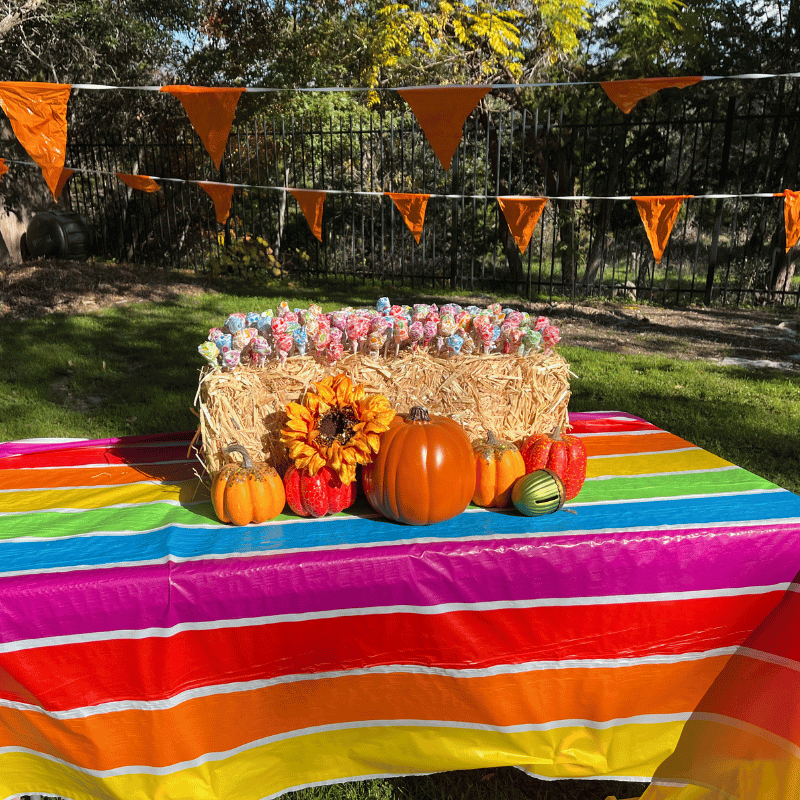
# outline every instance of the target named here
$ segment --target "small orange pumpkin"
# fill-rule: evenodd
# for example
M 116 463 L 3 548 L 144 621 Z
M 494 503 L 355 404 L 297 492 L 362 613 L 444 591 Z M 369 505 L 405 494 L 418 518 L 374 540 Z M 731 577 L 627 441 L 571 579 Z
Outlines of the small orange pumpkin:
M 248 524 L 252 522 L 259 523 L 273 519 L 283 510 L 286 500 L 283 482 L 275 469 L 264 462 L 254 463 L 246 449 L 237 442 L 227 445 L 224 452 L 229 455 L 235 452 L 242 456 L 243 464 L 231 462 L 223 466 L 213 479 L 211 493 L 212 501 L 216 515 L 221 521 L 239 526 Z
M 509 505 L 513 485 L 517 479 L 525 474 L 525 465 L 522 455 L 515 444 L 497 438 L 490 429 L 485 439 L 477 439 L 472 442 L 476 468 L 476 487 L 472 500 L 474 504 L 484 507 L 494 507 L 503 508 Z

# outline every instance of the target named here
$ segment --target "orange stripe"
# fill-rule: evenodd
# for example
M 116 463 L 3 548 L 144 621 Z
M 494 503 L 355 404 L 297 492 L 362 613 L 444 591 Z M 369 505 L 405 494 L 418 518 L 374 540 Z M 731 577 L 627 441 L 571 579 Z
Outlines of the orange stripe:
M 636 435 L 617 435 L 580 437 L 585 446 L 588 457 L 619 454 L 629 455 L 644 452 L 651 452 L 668 451 L 680 448 L 695 447 L 691 443 L 672 434 L 664 432 L 652 433 L 654 434 Z
M 538 724 L 557 720 L 589 718 L 600 721 L 649 714 L 691 713 L 728 658 L 718 656 L 691 662 L 611 668 L 547 670 L 476 678 L 462 678 L 425 674 L 373 674 L 303 680 L 250 691 L 190 699 L 168 710 L 127 710 L 71 720 L 54 720 L 38 713 L 4 708 L 0 747 L 27 747 L 65 759 L 87 768 L 105 770 L 132 764 L 165 766 L 213 752 L 222 752 L 262 738 L 301 728 L 373 720 L 442 720 L 458 723 L 477 723 L 500 726 Z
M 7 470 L 2 476 L 2 488 L 10 490 L 45 488 L 74 487 L 83 487 L 121 485 L 144 481 L 154 481 L 177 482 L 189 480 L 195 477 L 195 470 L 201 469 L 190 463 L 133 466 L 108 464 L 83 468 L 35 469 Z

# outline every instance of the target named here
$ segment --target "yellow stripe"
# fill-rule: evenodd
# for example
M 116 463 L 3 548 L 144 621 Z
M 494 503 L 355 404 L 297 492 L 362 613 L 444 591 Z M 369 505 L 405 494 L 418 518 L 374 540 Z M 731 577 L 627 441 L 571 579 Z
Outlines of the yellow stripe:
M 321 732 L 270 742 L 230 756 L 162 775 L 89 775 L 36 755 L 8 752 L 0 754 L 0 797 L 31 792 L 76 798 L 111 797 L 140 800 L 164 797 L 216 800 L 220 793 L 243 800 L 255 800 L 300 786 L 392 774 L 413 774 L 504 766 L 520 766 L 534 774 L 558 779 L 588 776 L 632 776 L 647 780 L 675 747 L 684 723 L 680 721 L 639 724 L 625 723 L 602 730 L 574 726 L 529 732 L 488 731 L 451 727 L 399 726 L 355 728 Z
M 733 465 L 727 461 L 704 450 L 693 449 L 688 451 L 657 453 L 614 457 L 599 456 L 587 460 L 587 477 L 635 475 L 645 475 L 659 473 L 669 473 L 696 470 L 717 469 Z
M 40 511 L 50 509 L 79 509 L 83 510 L 101 508 L 121 504 L 138 504 L 168 501 L 180 502 L 205 499 L 208 495 L 207 490 L 194 479 L 178 484 L 149 484 L 145 483 L 103 488 L 87 488 L 22 492 L 10 492 L 2 494 L 2 507 L 4 512 L 21 512 Z

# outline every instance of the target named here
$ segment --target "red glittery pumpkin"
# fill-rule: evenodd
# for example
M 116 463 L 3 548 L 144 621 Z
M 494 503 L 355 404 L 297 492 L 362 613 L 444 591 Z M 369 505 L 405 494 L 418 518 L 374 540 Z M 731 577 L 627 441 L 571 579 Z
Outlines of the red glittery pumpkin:
M 306 517 L 311 516 L 316 518 L 341 511 L 354 503 L 357 495 L 357 482 L 343 483 L 335 472 L 324 466 L 313 476 L 304 469 L 298 469 L 295 465 L 291 465 L 283 477 L 287 503 L 296 514 Z

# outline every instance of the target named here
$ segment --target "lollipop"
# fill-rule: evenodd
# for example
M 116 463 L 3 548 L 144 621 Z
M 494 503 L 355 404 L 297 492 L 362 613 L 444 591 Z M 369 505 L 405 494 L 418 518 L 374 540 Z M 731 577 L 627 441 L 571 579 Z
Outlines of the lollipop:
M 425 348 L 429 348 L 431 341 L 438 335 L 438 322 L 428 319 L 423 326 L 423 343 Z
M 439 322 L 439 333 L 442 337 L 446 338 L 454 334 L 457 329 L 457 324 L 454 315 L 448 312 L 446 312 L 441 315 Z
M 237 350 L 231 349 L 222 353 L 222 362 L 224 369 L 231 370 L 240 364 L 241 353 Z
M 366 337 L 369 331 L 370 321 L 368 317 L 355 314 L 348 316 L 346 327 L 346 332 L 352 344 L 352 348 L 354 353 L 358 351 L 361 343 Z
M 285 365 L 287 359 L 294 346 L 294 340 L 292 336 L 285 333 L 277 336 L 276 339 L 277 352 L 282 365 Z
M 542 336 L 540 332 L 530 328 L 528 328 L 523 330 L 522 344 L 525 354 L 529 354 L 539 348 L 542 340 Z
M 260 367 L 265 366 L 266 362 L 272 351 L 271 346 L 267 339 L 261 336 L 257 336 L 250 340 L 248 347 L 248 352 L 250 357 L 250 361 L 253 366 Z
M 244 314 L 240 313 L 234 313 L 229 316 L 224 327 L 229 333 L 233 334 L 246 327 L 246 318 Z
M 277 307 L 278 316 L 283 316 L 291 312 L 291 308 L 286 300 L 281 300 Z
M 257 329 L 245 328 L 244 329 L 237 331 L 232 338 L 233 349 L 241 351 L 245 349 L 254 335 L 258 335 Z
M 384 336 L 382 332 L 377 330 L 373 330 L 368 333 L 367 338 L 367 350 L 370 357 L 375 358 L 379 356 L 384 340 Z
M 462 350 L 462 354 L 467 355 L 471 355 L 475 350 L 475 341 L 469 333 L 463 337 Z
M 395 357 L 397 357 L 401 346 L 409 337 L 409 326 L 405 318 L 396 318 L 395 321 L 393 333 L 393 339 L 395 346 Z
M 207 336 L 208 341 L 214 342 L 218 337 L 225 334 L 223 330 L 217 327 L 213 327 L 209 329 L 208 338 Z
M 343 346 L 344 335 L 341 329 L 332 327 L 329 332 L 329 336 L 330 342 L 329 347 L 334 344 Z
M 213 340 L 219 351 L 223 353 L 233 348 L 232 334 L 226 333 L 218 336 Z
M 258 326 L 259 314 L 255 312 L 251 311 L 246 314 L 245 322 L 247 327 L 252 327 L 257 328 Z
M 536 320 L 534 326 L 534 330 L 541 331 L 551 323 L 548 318 L 543 316 L 539 316 Z
M 332 364 L 338 361 L 342 357 L 344 350 L 343 345 L 339 342 L 332 342 L 327 349 L 327 356 L 330 363 Z
M 523 332 L 518 328 L 513 328 L 505 330 L 504 334 L 505 342 L 504 341 L 503 352 L 507 354 L 515 354 L 519 352 L 520 346 L 523 336 Z
M 427 317 L 431 308 L 426 304 L 414 304 L 412 311 L 412 321 L 424 321 Z
M 326 350 L 330 343 L 330 330 L 326 328 L 319 330 L 313 339 L 315 349 L 320 353 Z
M 417 350 L 419 342 L 424 338 L 424 323 L 416 319 L 409 327 L 409 340 L 413 351 Z
M 279 317 L 273 317 L 271 321 L 271 328 L 273 336 L 276 338 L 287 333 L 289 322 L 285 317 L 277 316 Z
M 379 314 L 383 314 L 387 313 L 391 305 L 390 301 L 388 297 L 382 297 L 377 300 L 376 305 L 376 309 Z
M 305 328 L 299 326 L 292 332 L 293 341 L 299 356 L 305 356 L 308 342 L 308 334 Z
M 551 350 L 560 340 L 560 333 L 558 328 L 553 325 L 547 325 L 541 332 L 545 350 Z
M 203 358 L 212 366 L 214 370 L 218 369 L 218 363 L 220 352 L 216 344 L 212 341 L 205 341 L 198 347 L 198 351 Z
M 446 342 L 448 355 L 452 357 L 461 353 L 464 342 L 465 341 L 463 337 L 457 334 L 452 335 L 447 337 Z
M 260 335 L 265 336 L 268 334 L 271 335 L 271 323 L 273 318 L 273 314 L 271 310 L 260 313 L 258 319 L 257 328 Z

